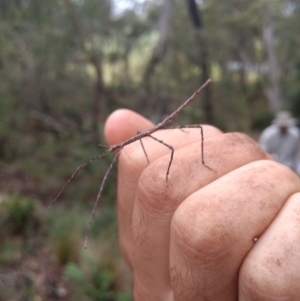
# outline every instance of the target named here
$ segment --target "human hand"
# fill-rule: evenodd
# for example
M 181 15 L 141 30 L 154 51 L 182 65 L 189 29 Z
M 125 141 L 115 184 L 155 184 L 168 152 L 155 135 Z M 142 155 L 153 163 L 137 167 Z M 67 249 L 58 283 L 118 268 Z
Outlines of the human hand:
M 150 161 L 148 165 L 140 143 L 136 142 L 125 147 L 120 154 L 118 184 L 118 207 L 120 242 L 122 254 L 134 273 L 134 296 L 136 301 L 159 300 L 215 300 L 300 300 L 300 193 L 300 185 L 298 177 L 286 167 L 273 161 L 247 135 L 236 133 L 224 134 L 214 127 L 204 125 L 204 157 L 206 164 L 216 172 L 210 170 L 201 164 L 201 139 L 199 129 L 173 130 L 160 130 L 153 135 L 176 148 L 167 186 L 165 176 L 170 157 L 170 149 L 149 138 L 142 139 Z M 137 131 L 144 131 L 154 126 L 151 122 L 131 111 L 119 109 L 108 118 L 105 128 L 105 136 L 109 144 L 116 144 L 136 134 Z

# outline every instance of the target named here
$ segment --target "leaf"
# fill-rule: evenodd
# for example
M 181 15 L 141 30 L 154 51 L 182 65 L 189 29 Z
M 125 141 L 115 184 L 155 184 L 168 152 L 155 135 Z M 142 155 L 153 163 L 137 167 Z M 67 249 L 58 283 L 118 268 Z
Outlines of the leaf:
M 83 284 L 86 280 L 86 278 L 82 270 L 74 263 L 68 263 L 65 268 L 63 272 L 63 275 L 68 278 L 73 280 L 79 283 L 79 284 Z

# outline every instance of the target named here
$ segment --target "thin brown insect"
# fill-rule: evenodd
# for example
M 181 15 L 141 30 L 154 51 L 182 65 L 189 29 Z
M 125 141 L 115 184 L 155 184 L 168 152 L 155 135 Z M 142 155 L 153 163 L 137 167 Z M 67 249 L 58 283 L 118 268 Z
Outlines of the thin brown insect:
M 56 197 L 51 203 L 48 208 L 49 210 L 58 199 L 80 170 L 98 160 L 106 155 L 115 151 L 119 151 L 115 155 L 108 169 L 105 174 L 103 179 L 96 199 L 94 204 L 86 234 L 85 239 L 84 247 L 86 248 L 89 234 L 90 230 L 102 193 L 105 184 L 109 173 L 122 149 L 127 145 L 139 140 L 141 143 L 144 152 L 149 164 L 149 160 L 142 142 L 142 138 L 149 137 L 162 144 L 169 148 L 171 151 L 170 159 L 166 173 L 166 183 L 168 183 L 168 178 L 170 171 L 171 165 L 173 160 L 174 150 L 173 146 L 169 145 L 163 141 L 156 138 L 152 134 L 166 127 L 169 123 L 173 122 L 173 118 L 174 118 L 187 106 L 195 99 L 195 97 L 213 80 L 209 79 L 197 90 L 180 106 L 171 114 L 167 117 L 161 122 L 154 127 L 148 130 L 143 132 L 139 132 L 134 136 L 120 143 L 110 146 L 107 150 L 100 154 L 92 158 L 78 167 L 65 184 Z M 204 157 L 204 142 L 203 129 L 201 125 L 190 125 L 186 126 L 179 126 L 175 128 L 199 128 L 201 135 L 201 154 L 202 164 L 211 170 L 214 170 L 205 164 Z

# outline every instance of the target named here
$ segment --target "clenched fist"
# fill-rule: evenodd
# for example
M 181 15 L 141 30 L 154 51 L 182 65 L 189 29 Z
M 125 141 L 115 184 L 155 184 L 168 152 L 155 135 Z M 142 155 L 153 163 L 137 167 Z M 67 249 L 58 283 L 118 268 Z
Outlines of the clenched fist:
M 167 184 L 166 173 L 170 158 L 170 150 L 165 146 L 150 138 L 144 138 L 143 143 L 149 159 L 149 165 L 139 141 L 125 147 L 120 154 L 118 182 L 118 207 L 120 242 L 122 254 L 134 273 L 134 293 L 135 301 L 186 301 L 205 300 L 209 301 L 258 300 L 300 300 L 300 183 L 297 175 L 286 167 L 274 161 L 248 136 L 238 133 L 225 134 L 213 127 L 204 125 L 204 161 L 211 169 L 203 165 L 201 159 L 201 138 L 199 129 L 180 129 L 161 130 L 152 135 L 174 147 L 175 152 Z M 105 136 L 109 144 L 116 144 L 135 135 L 137 131 L 143 131 L 153 127 L 152 123 L 141 116 L 129 110 L 118 110 L 108 117 L 105 128 Z

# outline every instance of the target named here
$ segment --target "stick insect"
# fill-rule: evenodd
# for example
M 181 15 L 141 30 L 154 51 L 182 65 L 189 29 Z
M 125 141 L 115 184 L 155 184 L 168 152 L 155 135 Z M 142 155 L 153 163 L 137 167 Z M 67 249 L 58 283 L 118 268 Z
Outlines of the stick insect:
M 84 247 L 85 249 L 87 246 L 88 238 L 90 230 L 103 190 L 105 184 L 109 174 L 118 156 L 124 147 L 134 142 L 139 140 L 141 144 L 144 153 L 149 164 L 149 160 L 142 142 L 143 138 L 149 137 L 169 148 L 171 152 L 170 159 L 167 169 L 166 174 L 166 183 L 168 183 L 168 179 L 172 162 L 173 160 L 174 150 L 173 146 L 169 145 L 163 141 L 156 138 L 152 134 L 166 127 L 169 123 L 173 122 L 173 119 L 187 106 L 195 99 L 195 97 L 213 80 L 209 79 L 197 90 L 180 106 L 172 113 L 161 122 L 154 127 L 148 130 L 143 132 L 139 132 L 134 136 L 120 143 L 111 146 L 105 151 L 92 158 L 84 163 L 78 167 L 70 177 L 54 199 L 49 206 L 48 209 L 50 209 L 53 205 L 59 198 L 76 175 L 82 169 L 105 156 L 110 153 L 117 151 L 111 163 L 104 176 L 99 189 L 92 211 L 87 230 L 85 238 Z M 175 128 L 199 128 L 201 135 L 201 154 L 202 164 L 209 169 L 214 170 L 205 164 L 203 150 L 204 146 L 204 142 L 203 129 L 201 125 L 191 125 L 189 126 L 179 126 Z

